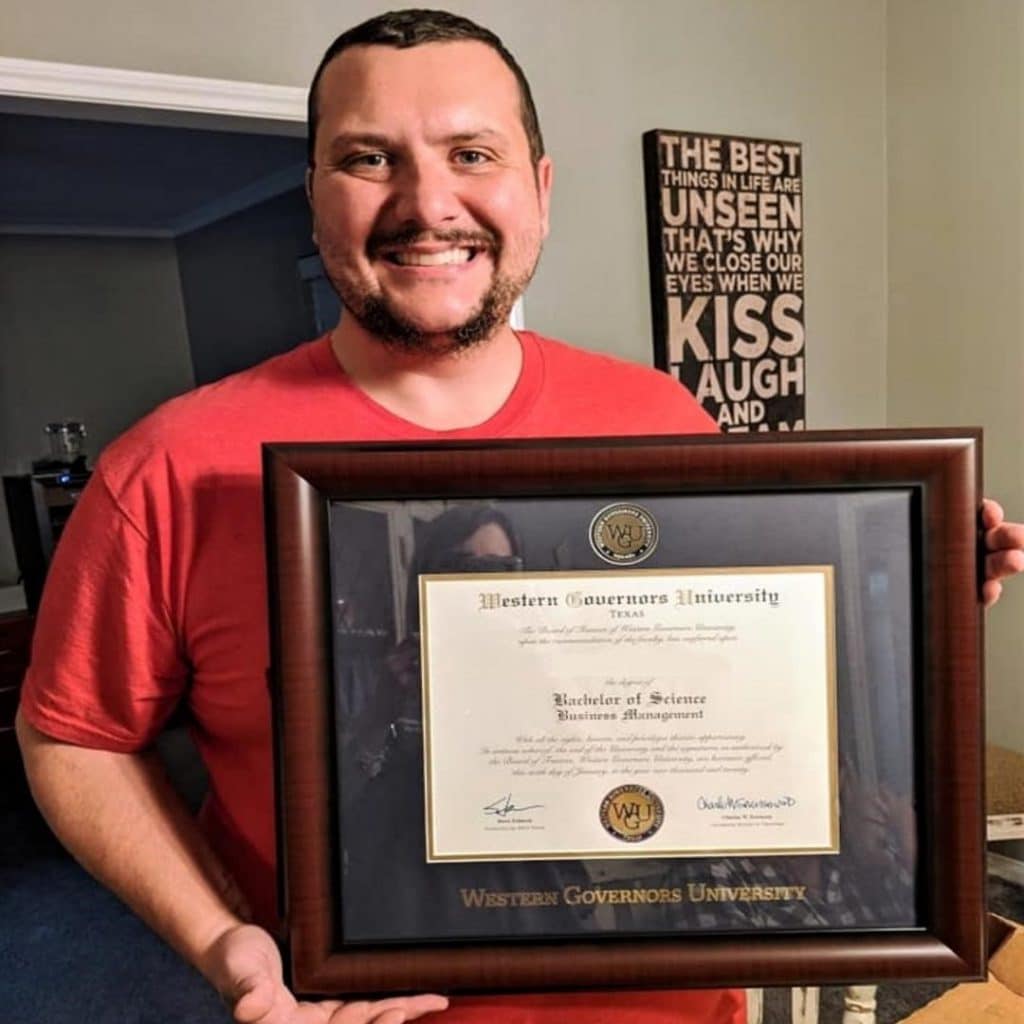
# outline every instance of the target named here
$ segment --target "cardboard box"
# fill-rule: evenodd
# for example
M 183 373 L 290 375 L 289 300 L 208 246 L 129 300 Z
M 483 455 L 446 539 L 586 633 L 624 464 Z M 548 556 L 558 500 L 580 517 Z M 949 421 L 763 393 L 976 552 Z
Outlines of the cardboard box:
M 989 976 L 987 982 L 961 984 L 904 1019 L 901 1024 L 1009 1024 L 1024 1024 L 1024 927 L 1002 919 L 990 917 L 990 943 Z

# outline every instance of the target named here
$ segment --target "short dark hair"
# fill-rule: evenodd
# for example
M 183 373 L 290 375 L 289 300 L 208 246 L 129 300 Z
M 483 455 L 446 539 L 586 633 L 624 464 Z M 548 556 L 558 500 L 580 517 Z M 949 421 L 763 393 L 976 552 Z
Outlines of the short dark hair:
M 423 536 L 417 543 L 410 569 L 406 605 L 406 622 L 409 633 L 419 630 L 419 575 L 452 572 L 456 569 L 452 559 L 462 545 L 484 526 L 494 524 L 502 530 L 508 540 L 513 556 L 520 557 L 523 552 L 522 540 L 512 522 L 504 512 L 486 503 L 473 502 L 451 506 L 429 523 Z
M 345 49 L 359 45 L 380 45 L 403 49 L 434 42 L 473 40 L 481 42 L 493 49 L 513 73 L 519 86 L 522 123 L 527 137 L 532 162 L 536 164 L 545 153 L 537 113 L 528 81 L 520 66 L 496 34 L 466 18 L 445 11 L 421 9 L 407 9 L 385 13 L 370 19 L 339 35 L 328 47 L 313 77 L 307 100 L 307 157 L 309 166 L 313 167 L 318 116 L 318 92 L 320 80 L 327 65 Z

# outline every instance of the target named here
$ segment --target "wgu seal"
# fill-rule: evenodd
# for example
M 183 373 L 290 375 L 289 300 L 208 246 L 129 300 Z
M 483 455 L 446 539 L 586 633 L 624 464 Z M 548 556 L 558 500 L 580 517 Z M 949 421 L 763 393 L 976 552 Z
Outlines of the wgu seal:
M 656 547 L 658 539 L 658 529 L 656 521 L 648 511 L 639 505 L 628 503 L 618 503 L 602 508 L 592 519 L 589 530 L 589 538 L 593 550 L 604 561 L 618 565 L 639 563 L 649 557 Z
M 657 832 L 664 821 L 664 806 L 660 798 L 651 790 L 637 784 L 627 784 L 615 788 L 605 796 L 600 805 L 599 815 L 602 826 L 612 837 L 626 842 L 641 842 Z

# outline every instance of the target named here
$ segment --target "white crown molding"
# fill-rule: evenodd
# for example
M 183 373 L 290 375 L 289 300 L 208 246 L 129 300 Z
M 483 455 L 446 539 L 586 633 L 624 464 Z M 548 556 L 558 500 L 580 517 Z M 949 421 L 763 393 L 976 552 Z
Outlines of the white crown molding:
M 305 119 L 306 89 L 295 87 L 48 62 L 0 56 L 0 95 L 34 101 L 53 101 L 177 111 L 200 114 L 302 123 Z

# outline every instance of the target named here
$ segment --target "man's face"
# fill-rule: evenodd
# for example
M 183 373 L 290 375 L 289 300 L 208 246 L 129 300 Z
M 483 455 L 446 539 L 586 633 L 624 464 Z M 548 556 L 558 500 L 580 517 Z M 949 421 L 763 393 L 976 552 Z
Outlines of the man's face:
M 382 46 L 357 46 L 345 51 L 326 68 L 320 82 L 315 166 L 308 179 L 315 235 L 326 270 L 348 311 L 377 338 L 408 349 L 452 350 L 489 336 L 502 324 L 531 277 L 547 232 L 551 169 L 546 157 L 534 168 L 520 114 L 520 97 L 515 77 L 493 50 L 476 40 L 426 44 L 403 50 Z

